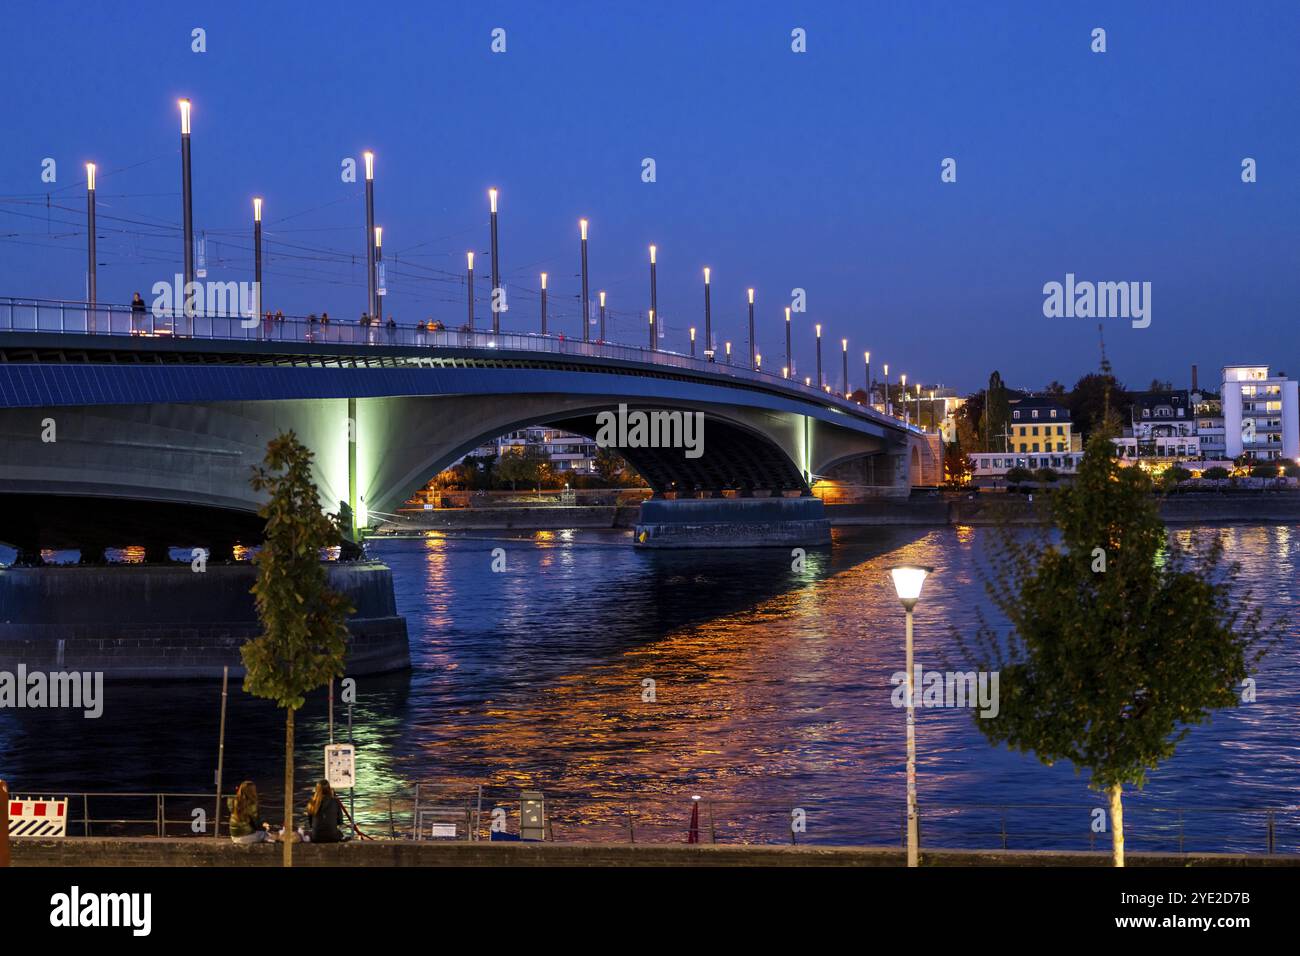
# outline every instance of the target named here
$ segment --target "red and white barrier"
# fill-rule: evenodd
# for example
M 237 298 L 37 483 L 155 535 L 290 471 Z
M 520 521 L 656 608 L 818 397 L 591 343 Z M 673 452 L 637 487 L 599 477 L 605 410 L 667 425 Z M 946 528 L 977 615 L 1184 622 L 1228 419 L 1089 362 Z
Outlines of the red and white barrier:
M 10 798 L 8 832 L 10 837 L 45 838 L 66 836 L 67 822 L 67 798 L 42 798 L 15 796 Z

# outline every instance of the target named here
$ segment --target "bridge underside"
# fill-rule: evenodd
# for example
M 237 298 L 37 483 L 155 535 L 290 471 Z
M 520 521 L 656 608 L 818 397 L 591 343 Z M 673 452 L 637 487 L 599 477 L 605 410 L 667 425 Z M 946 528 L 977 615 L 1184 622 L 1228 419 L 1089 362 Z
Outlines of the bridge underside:
M 452 357 L 237 355 L 23 353 L 0 353 L 0 478 L 0 541 L 32 548 L 147 546 L 204 546 L 224 555 L 233 543 L 258 540 L 260 499 L 247 482 L 271 438 L 291 428 L 313 452 L 322 505 L 331 512 L 350 502 L 356 515 L 376 523 L 392 513 L 435 474 L 491 439 L 533 425 L 549 425 L 596 438 L 598 414 L 619 409 L 703 414 L 703 453 L 693 458 L 685 448 L 614 447 L 657 492 L 684 495 L 807 495 L 812 478 L 863 460 L 871 464 L 857 470 L 882 493 L 907 494 L 909 436 L 870 411 L 837 408 L 777 384 L 767 386 L 684 370 L 559 357 L 544 360 L 506 353 Z

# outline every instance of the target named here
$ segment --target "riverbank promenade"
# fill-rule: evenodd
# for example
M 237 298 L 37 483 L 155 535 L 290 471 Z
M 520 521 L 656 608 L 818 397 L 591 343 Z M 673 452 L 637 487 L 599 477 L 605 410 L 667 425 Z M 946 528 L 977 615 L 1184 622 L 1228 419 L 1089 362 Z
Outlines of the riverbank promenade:
M 900 847 L 671 844 L 457 841 L 372 840 L 327 845 L 298 844 L 294 848 L 294 867 L 901 867 L 906 865 L 906 851 Z M 276 867 L 282 863 L 279 844 L 237 845 L 225 838 L 91 838 L 13 841 L 12 865 L 16 867 Z M 932 867 L 1110 867 L 1110 850 L 1089 852 L 944 849 L 921 852 L 920 865 Z M 1129 867 L 1230 868 L 1257 867 L 1300 867 L 1300 854 L 1158 853 L 1128 853 L 1126 863 Z

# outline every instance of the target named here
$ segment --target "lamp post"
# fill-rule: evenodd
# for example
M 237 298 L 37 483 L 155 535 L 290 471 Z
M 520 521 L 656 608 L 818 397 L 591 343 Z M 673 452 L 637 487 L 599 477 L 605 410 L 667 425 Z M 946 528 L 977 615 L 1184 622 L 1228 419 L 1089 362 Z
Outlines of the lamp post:
M 184 262 L 184 287 L 182 291 L 185 316 L 193 318 L 193 305 L 190 286 L 194 281 L 194 258 L 191 163 L 191 102 L 187 97 L 179 100 L 181 119 L 181 146 L 182 162 L 183 240 L 185 245 Z
M 869 407 L 872 403 L 872 388 L 870 370 L 870 351 L 864 351 L 864 361 L 865 389 L 867 393 L 867 404 Z
M 541 335 L 547 335 L 547 273 L 543 272 L 541 275 L 541 294 L 540 298 L 541 306 Z
M 374 219 L 374 153 L 366 150 L 363 155 L 365 166 L 366 237 L 367 253 L 368 294 L 367 311 L 373 318 L 378 309 L 376 261 L 374 243 L 375 230 Z
M 731 342 L 727 341 L 725 344 L 726 364 L 731 364 Z
M 490 205 L 490 246 L 492 262 L 492 284 L 490 306 L 492 314 L 492 326 L 493 334 L 498 334 L 500 330 L 500 311 L 501 302 L 498 233 L 498 191 L 495 187 L 488 190 Z
M 709 267 L 704 267 L 704 304 L 705 322 L 704 329 L 705 339 L 704 352 L 707 361 L 713 361 L 714 356 L 713 341 L 711 331 L 711 271 Z
M 902 408 L 902 416 L 905 424 L 907 421 L 908 414 L 907 401 L 907 375 L 904 373 L 900 375 L 900 397 Z
M 375 310 L 371 317 L 370 327 L 372 328 L 382 319 L 382 309 L 381 298 L 386 292 L 386 283 L 379 280 L 383 277 L 382 250 L 382 226 L 376 226 L 374 230 L 374 236 L 373 240 L 375 259 L 376 286 L 375 295 Z
M 849 394 L 848 385 L 848 374 L 847 369 L 848 365 L 847 358 L 847 338 L 842 338 L 842 375 L 843 395 L 847 398 Z
M 757 351 L 755 341 L 754 308 L 754 288 L 748 288 L 748 325 L 749 347 L 751 369 L 757 369 L 756 359 Z
M 606 340 L 606 292 L 603 290 L 599 292 L 600 304 L 600 339 L 602 343 Z
M 696 357 L 696 327 L 692 326 L 690 329 L 691 357 Z
M 787 378 L 789 369 L 793 368 L 792 360 L 791 337 L 791 307 L 785 307 L 785 354 L 786 370 L 785 375 Z
M 475 328 L 474 292 L 474 251 L 467 251 L 467 309 L 468 327 L 471 333 Z
M 649 312 L 649 346 L 652 351 L 657 351 L 655 320 L 655 312 L 652 308 Z
M 890 376 L 888 363 L 883 364 L 883 370 L 885 378 L 885 387 L 884 402 L 886 414 L 892 414 L 892 404 L 890 396 L 890 386 L 889 382 Z
M 820 323 L 815 324 L 816 338 L 816 377 L 817 387 L 820 391 L 823 385 L 821 338 L 821 333 L 822 327 Z
M 913 610 L 919 599 L 924 581 L 933 568 L 918 566 L 899 566 L 891 569 L 891 576 L 898 596 L 905 610 L 905 649 L 907 686 L 906 703 L 906 731 L 907 751 L 906 774 L 907 802 L 907 867 L 918 867 L 919 855 L 915 755 L 913 635 Z
M 650 259 L 650 308 L 652 340 L 651 347 L 655 348 L 655 343 L 653 340 L 653 318 L 657 311 L 657 276 L 656 272 L 657 254 L 657 247 L 652 243 L 649 247 Z
M 263 200 L 256 196 L 253 200 L 254 216 L 255 276 L 254 281 L 254 297 L 255 307 L 253 313 L 254 318 L 260 322 L 262 313 L 262 215 Z M 269 338 L 270 330 L 268 322 L 264 327 Z
M 88 267 L 87 282 L 87 302 L 92 314 L 97 302 L 96 226 L 96 164 L 86 162 L 87 184 Z M 90 320 L 88 317 L 88 328 Z
M 588 237 L 588 219 L 580 219 L 581 251 L 581 282 L 582 336 L 584 342 L 589 340 L 590 311 L 589 306 L 588 263 L 587 247 Z

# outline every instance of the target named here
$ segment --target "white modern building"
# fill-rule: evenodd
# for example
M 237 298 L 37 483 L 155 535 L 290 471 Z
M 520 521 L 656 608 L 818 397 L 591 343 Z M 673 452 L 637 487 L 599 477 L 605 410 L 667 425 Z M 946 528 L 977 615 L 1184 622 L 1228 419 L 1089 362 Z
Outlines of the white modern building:
M 1267 365 L 1237 365 L 1224 367 L 1221 397 L 1225 436 L 1225 454 L 1230 460 L 1245 455 L 1252 460 L 1265 461 L 1284 459 L 1300 460 L 1300 383 L 1281 374 L 1273 375 Z

